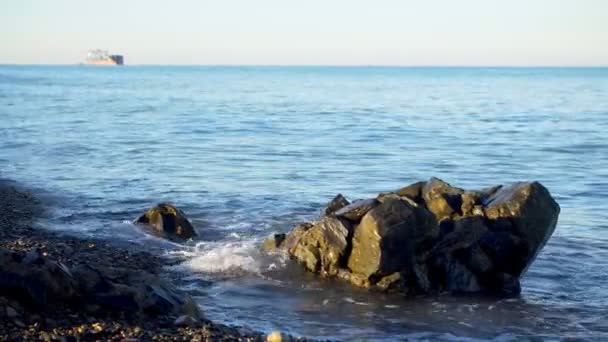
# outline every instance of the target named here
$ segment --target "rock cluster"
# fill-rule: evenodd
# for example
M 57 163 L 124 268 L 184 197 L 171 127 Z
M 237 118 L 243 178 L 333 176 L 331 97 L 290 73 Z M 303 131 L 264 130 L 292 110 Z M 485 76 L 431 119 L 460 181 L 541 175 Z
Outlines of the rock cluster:
M 197 235 L 192 225 L 183 212 L 172 204 L 166 203 L 160 203 L 147 211 L 134 221 L 135 223 L 142 224 L 151 227 L 154 233 L 163 237 L 170 239 L 175 239 L 186 240 L 196 236 Z
M 458 293 L 476 293 L 481 292 L 504 295 L 518 294 L 520 290 L 520 279 L 554 231 L 560 209 L 548 190 L 538 182 L 516 183 L 509 186 L 498 186 L 478 191 L 468 191 L 454 187 L 436 178 L 432 178 L 428 181 L 415 183 L 393 192 L 379 194 L 376 198 L 349 202 L 341 195 L 336 196 L 327 206 L 322 217 L 314 222 L 300 224 L 287 234 L 277 234 L 265 243 L 264 249 L 281 248 L 308 270 L 323 276 L 335 276 L 349 281 L 358 286 L 399 291 L 410 295 L 445 292 Z

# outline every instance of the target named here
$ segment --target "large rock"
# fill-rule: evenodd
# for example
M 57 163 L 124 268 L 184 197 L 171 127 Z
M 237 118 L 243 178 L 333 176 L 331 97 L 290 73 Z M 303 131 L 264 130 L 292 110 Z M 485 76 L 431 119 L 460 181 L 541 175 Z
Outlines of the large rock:
M 46 259 L 39 250 L 33 250 L 27 253 L 12 252 L 4 249 L 0 249 L 0 293 L 32 306 L 37 307 L 43 307 L 49 304 L 76 301 L 78 296 L 76 280 L 68 268 L 62 263 Z
M 360 223 L 355 229 L 352 242 L 352 251 L 348 261 L 348 268 L 353 272 L 367 277 L 385 275 L 398 271 L 407 266 L 413 261 L 416 247 L 425 240 L 434 238 L 439 230 L 434 217 L 425 209 L 420 207 L 410 200 L 394 197 L 386 199 L 379 205 L 371 210 L 362 218 Z
M 101 310 L 106 313 L 117 312 L 144 317 L 163 315 L 174 315 L 186 314 L 198 318 L 202 316 L 190 297 L 186 295 L 155 275 L 149 274 L 145 270 L 137 271 L 130 269 L 107 267 L 95 267 L 83 263 L 70 269 L 66 265 L 48 258 L 36 250 L 24 253 L 0 249 L 0 294 L 31 308 L 42 311 L 51 310 L 56 305 L 66 305 L 94 311 Z
M 151 227 L 156 234 L 172 239 L 189 239 L 197 235 L 189 220 L 188 220 L 183 212 L 172 204 L 165 203 L 161 203 L 146 212 L 134 221 L 137 223 L 144 224 Z
M 317 272 L 323 275 L 335 275 L 343 262 L 348 248 L 347 238 L 349 234 L 349 230 L 345 224 L 339 219 L 332 217 L 325 217 L 311 228 L 304 232 L 295 246 L 290 251 L 291 255 L 308 269 L 313 272 Z
M 560 208 L 547 189 L 538 182 L 524 183 L 520 182 L 507 187 L 503 187 L 484 200 L 485 216 L 490 220 L 490 229 L 508 232 L 514 236 L 513 240 L 520 239 L 522 246 L 522 253 L 519 258 L 519 267 L 513 270 L 514 275 L 521 276 L 528 268 L 553 233 L 557 223 Z M 500 244 L 487 243 L 488 249 L 497 251 Z M 511 253 L 513 250 L 507 247 Z M 489 247 L 494 244 L 494 248 Z
M 506 187 L 496 186 L 477 191 L 469 191 L 454 187 L 436 177 L 424 182 L 418 182 L 392 192 L 382 193 L 375 198 L 357 201 L 346 206 L 339 195 L 328 205 L 327 215 L 315 223 L 299 225 L 284 237 L 280 235 L 267 243 L 273 247 L 279 246 L 310 271 L 343 279 L 357 286 L 386 290 L 397 290 L 407 294 L 451 292 L 456 293 L 473 293 L 480 292 L 504 295 L 514 295 L 520 292 L 520 280 L 554 231 L 560 209 L 547 190 L 539 182 L 517 183 Z

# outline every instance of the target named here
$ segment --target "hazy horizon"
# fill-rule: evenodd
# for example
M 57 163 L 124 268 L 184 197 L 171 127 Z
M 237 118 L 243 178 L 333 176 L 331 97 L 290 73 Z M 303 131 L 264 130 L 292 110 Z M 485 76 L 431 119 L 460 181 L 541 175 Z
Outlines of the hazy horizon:
M 433 0 L 425 2 L 384 0 L 373 3 L 338 0 L 330 3 L 314 0 L 303 3 L 288 3 L 278 0 L 263 0 L 255 3 L 242 0 L 228 0 L 220 3 L 186 0 L 171 3 L 138 0 L 126 2 L 107 0 L 101 5 L 72 0 L 59 0 L 51 2 L 25 1 L 0 3 L 0 64 L 73 65 L 82 62 L 90 49 L 105 49 L 125 56 L 126 65 L 249 66 L 351 66 L 444 67 L 602 67 L 608 65 L 608 2 L 600 0 L 539 0 L 532 3 L 521 0 L 506 2 L 471 0 L 452 2 Z

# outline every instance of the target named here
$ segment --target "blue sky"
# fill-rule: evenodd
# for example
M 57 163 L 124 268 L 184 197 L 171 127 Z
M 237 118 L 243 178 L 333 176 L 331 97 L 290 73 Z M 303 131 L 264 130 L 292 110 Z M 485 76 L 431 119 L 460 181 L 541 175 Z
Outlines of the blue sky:
M 88 49 L 101 48 L 125 55 L 127 64 L 242 64 L 265 65 L 580 65 L 608 65 L 608 1 L 604 0 L 418 0 L 377 0 L 373 1 L 341 0 L 220 0 L 214 1 L 194 0 L 157 1 L 153 0 L 1 0 L 0 5 L 0 63 L 15 63 L 70 64 L 82 61 Z

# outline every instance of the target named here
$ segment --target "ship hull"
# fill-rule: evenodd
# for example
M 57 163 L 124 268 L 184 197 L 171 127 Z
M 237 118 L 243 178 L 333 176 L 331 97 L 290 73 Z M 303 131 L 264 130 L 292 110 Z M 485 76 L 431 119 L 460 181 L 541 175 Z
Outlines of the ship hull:
M 122 55 L 110 55 L 108 58 L 92 59 L 87 60 L 87 64 L 92 65 L 123 65 L 124 63 L 124 59 Z
M 109 66 L 118 65 L 122 65 L 113 60 L 98 60 L 96 61 L 89 61 L 85 64 L 92 65 L 102 65 Z

